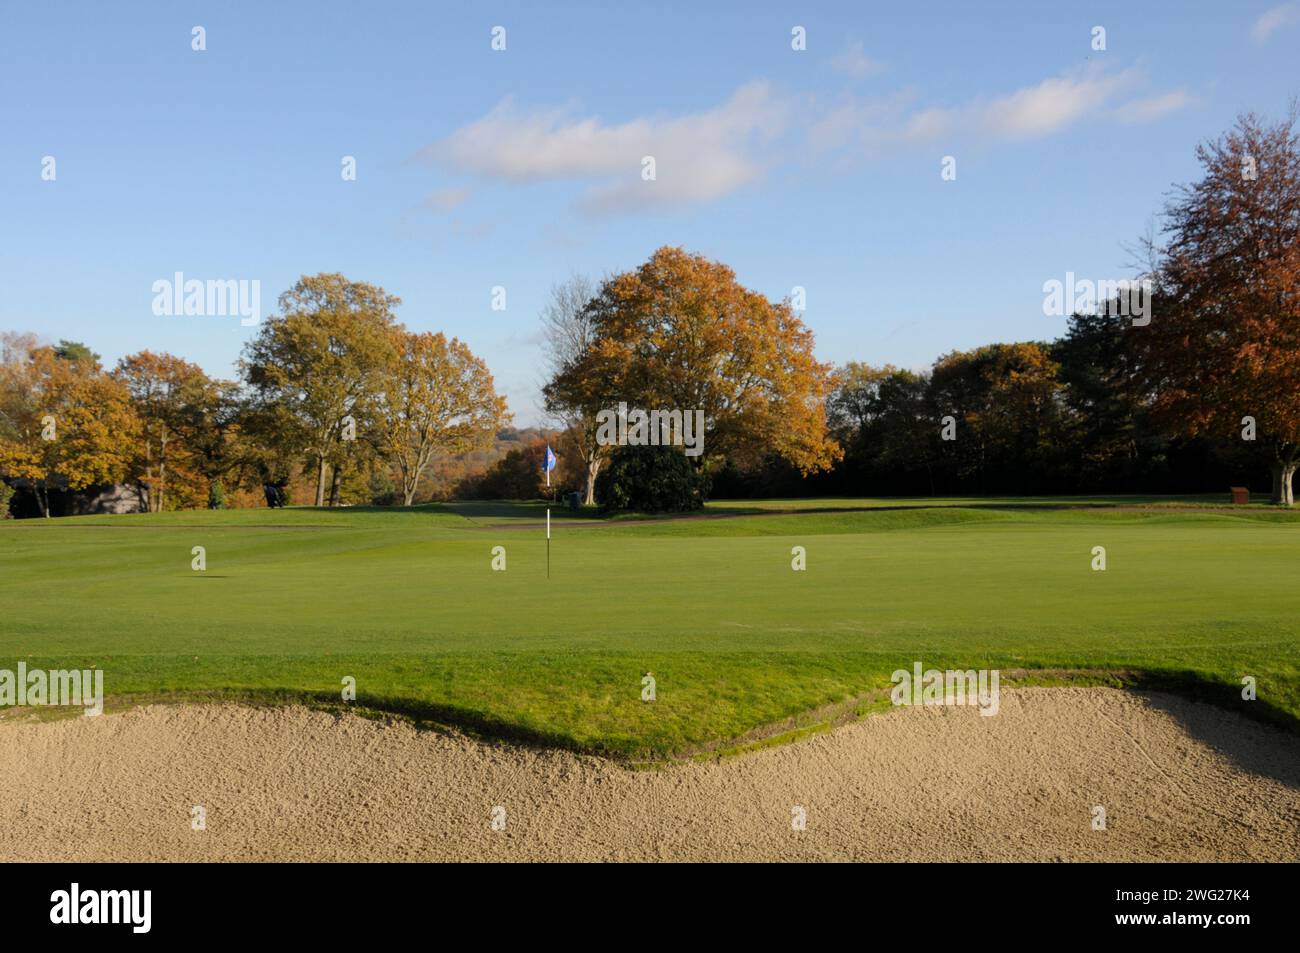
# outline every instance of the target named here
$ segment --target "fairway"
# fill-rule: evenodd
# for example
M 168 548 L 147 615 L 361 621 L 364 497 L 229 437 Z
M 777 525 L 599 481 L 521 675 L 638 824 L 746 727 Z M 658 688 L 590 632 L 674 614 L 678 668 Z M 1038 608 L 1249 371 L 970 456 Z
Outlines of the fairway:
M 1258 678 L 1258 713 L 1286 721 L 1300 714 L 1300 643 L 1294 566 L 1300 519 L 1261 507 L 1229 512 L 1140 501 L 816 501 L 816 508 L 781 502 L 712 506 L 699 518 L 607 521 L 554 514 L 550 578 L 546 569 L 545 511 L 537 504 L 456 504 L 403 509 L 205 511 L 0 523 L 0 655 L 49 668 L 98 666 L 111 699 L 171 692 L 338 699 L 344 677 L 356 678 L 358 706 L 398 711 L 493 734 L 636 758 L 661 758 L 721 745 L 789 719 L 813 725 L 816 709 L 863 700 L 916 661 L 940 667 L 1111 671 L 1176 679 L 1233 703 L 1247 674 Z M 653 671 L 657 699 L 642 702 L 642 675 Z M 806 549 L 807 570 L 791 570 L 794 546 Z M 1106 571 L 1093 571 L 1092 549 L 1106 548 Z M 190 568 L 195 546 L 205 548 L 206 570 Z M 496 546 L 505 547 L 506 570 L 491 568 Z

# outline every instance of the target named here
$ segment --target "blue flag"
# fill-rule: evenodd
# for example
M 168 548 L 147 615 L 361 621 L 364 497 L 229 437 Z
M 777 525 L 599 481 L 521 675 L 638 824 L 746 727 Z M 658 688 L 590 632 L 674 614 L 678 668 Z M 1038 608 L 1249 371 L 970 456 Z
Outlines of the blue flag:
M 548 473 L 556 468 L 557 464 L 557 460 L 556 456 L 551 449 L 548 444 L 546 448 L 544 467 L 544 472 Z

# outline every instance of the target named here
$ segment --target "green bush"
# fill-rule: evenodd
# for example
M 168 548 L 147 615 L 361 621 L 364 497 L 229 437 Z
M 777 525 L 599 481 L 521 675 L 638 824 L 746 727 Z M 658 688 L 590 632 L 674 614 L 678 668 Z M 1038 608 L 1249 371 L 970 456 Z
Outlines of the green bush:
M 9 517 L 9 505 L 14 492 L 13 488 L 0 479 L 0 520 Z
M 596 494 L 604 509 L 612 511 L 677 512 L 693 510 L 702 507 L 708 490 L 708 477 L 697 469 L 678 446 L 625 446 L 615 450 L 597 479 Z
M 377 470 L 370 475 L 368 487 L 370 504 L 376 506 L 397 506 L 403 502 L 403 498 L 391 476 L 386 470 Z

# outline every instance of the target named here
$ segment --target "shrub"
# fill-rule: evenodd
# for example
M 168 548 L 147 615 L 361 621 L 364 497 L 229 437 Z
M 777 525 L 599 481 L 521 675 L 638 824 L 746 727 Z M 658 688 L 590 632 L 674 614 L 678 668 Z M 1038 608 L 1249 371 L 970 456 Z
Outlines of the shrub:
M 403 502 L 403 498 L 391 476 L 386 470 L 378 469 L 370 475 L 368 487 L 370 504 L 376 506 L 398 506 Z
M 596 494 L 604 509 L 614 511 L 676 512 L 693 510 L 703 506 L 708 488 L 708 477 L 697 469 L 678 447 L 664 446 L 624 446 L 615 450 L 597 479 Z

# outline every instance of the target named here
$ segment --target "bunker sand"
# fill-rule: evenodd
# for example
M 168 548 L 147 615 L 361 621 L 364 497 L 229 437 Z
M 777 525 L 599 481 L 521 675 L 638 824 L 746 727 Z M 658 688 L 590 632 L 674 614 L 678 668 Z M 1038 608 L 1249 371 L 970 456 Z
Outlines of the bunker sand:
M 1300 859 L 1300 739 L 1231 713 L 1166 695 L 1093 688 L 1028 688 L 1003 692 L 1000 714 L 982 718 L 974 708 L 901 708 L 798 743 L 720 761 L 636 772 L 598 758 L 505 745 L 298 708 L 260 709 L 221 705 L 153 706 L 96 718 L 0 723 L 0 859 L 12 860 L 1260 860 Z M 191 830 L 191 808 L 206 808 L 206 831 Z M 1106 809 L 1106 830 L 1093 830 L 1093 806 Z M 795 806 L 806 810 L 806 830 L 792 830 Z M 505 830 L 492 831 L 492 812 L 505 808 Z

